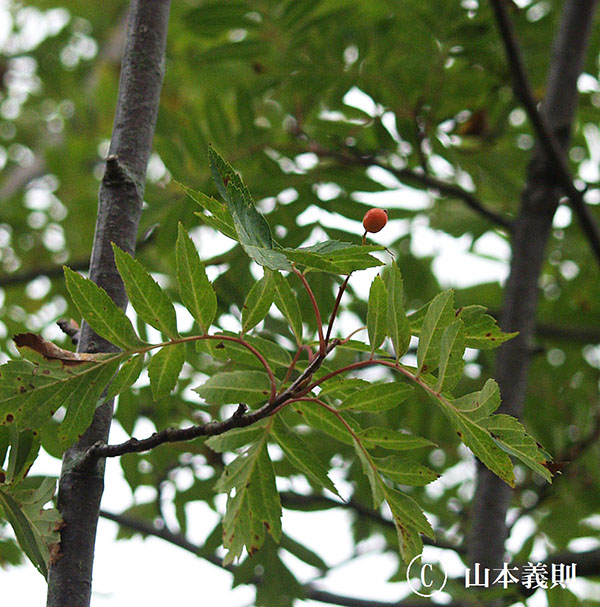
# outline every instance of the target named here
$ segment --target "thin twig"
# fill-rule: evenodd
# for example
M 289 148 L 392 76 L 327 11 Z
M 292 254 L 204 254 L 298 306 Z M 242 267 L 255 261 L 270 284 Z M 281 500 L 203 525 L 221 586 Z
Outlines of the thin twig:
M 303 273 L 298 270 L 295 266 L 291 266 L 294 273 L 301 281 L 310 299 L 315 315 L 317 325 L 317 329 L 319 337 L 319 350 L 321 357 L 324 353 L 326 348 L 326 344 L 323 333 L 323 325 L 319 308 L 314 294 Z
M 51 279 L 56 278 L 63 278 L 64 274 L 64 264 L 51 265 L 32 268 L 4 276 L 0 277 L 0 287 L 3 287 L 27 283 L 41 276 L 44 276 Z M 154 242 L 158 225 L 156 224 L 148 229 L 144 235 L 136 244 L 136 249 L 138 252 Z M 89 256 L 67 264 L 73 271 L 87 271 L 90 263 Z
M 233 573 L 238 569 L 235 565 L 224 565 L 221 559 L 215 555 L 206 552 L 202 547 L 191 542 L 182 535 L 173 533 L 165 529 L 158 529 L 152 523 L 122 514 L 111 513 L 105 510 L 100 510 L 101 517 L 143 534 L 159 538 L 185 550 L 228 572 Z M 407 601 L 389 602 L 358 598 L 336 594 L 321 590 L 312 583 L 303 585 L 303 598 L 328 604 L 337 605 L 344 607 L 422 607 L 423 603 L 415 601 Z M 262 582 L 261 576 L 255 576 L 248 583 L 257 586 Z M 451 603 L 449 607 L 465 607 L 461 603 Z
M 584 200 L 583 195 L 575 186 L 573 177 L 567 164 L 566 157 L 556 136 L 549 126 L 545 117 L 538 109 L 524 64 L 521 51 L 518 44 L 512 23 L 508 14 L 505 3 L 501 0 L 490 0 L 501 35 L 513 81 L 513 89 L 516 96 L 523 105 L 529 119 L 533 126 L 540 144 L 554 172 L 554 178 L 569 200 L 598 263 L 600 263 L 600 230 L 596 221 L 589 210 Z
M 346 289 L 349 280 L 351 275 L 348 274 L 339 289 L 333 309 L 329 320 L 327 332 L 325 339 L 326 346 L 329 342 L 334 322 L 336 318 L 339 307 L 343 294 Z
M 320 156 L 334 158 L 346 165 L 355 164 L 367 167 L 374 166 L 384 169 L 396 177 L 401 181 L 410 184 L 437 190 L 440 194 L 461 200 L 470 208 L 489 220 L 510 232 L 512 228 L 512 221 L 504 216 L 486 207 L 475 195 L 456 184 L 445 182 L 430 175 L 405 168 L 399 169 L 381 161 L 374 154 L 364 153 L 354 149 L 348 149 L 343 152 L 334 151 L 318 146 L 315 153 Z

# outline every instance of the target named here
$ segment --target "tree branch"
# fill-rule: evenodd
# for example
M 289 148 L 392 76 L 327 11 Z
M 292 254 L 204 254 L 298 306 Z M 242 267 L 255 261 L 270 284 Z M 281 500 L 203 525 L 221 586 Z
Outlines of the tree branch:
M 51 265 L 33 268 L 19 272 L 0 277 L 0 287 L 12 286 L 29 282 L 41 276 L 45 276 L 51 279 L 64 277 L 64 264 Z M 138 240 L 136 244 L 136 250 L 139 251 L 151 244 L 155 240 L 157 224 L 148 229 L 142 239 Z M 89 258 L 80 259 L 68 264 L 71 269 L 75 271 L 88 271 L 90 263 Z
M 139 533 L 159 538 L 183 549 L 209 562 L 214 565 L 235 574 L 236 567 L 232 565 L 223 565 L 222 560 L 212 554 L 206 553 L 203 548 L 191 542 L 181 535 L 173 533 L 164 528 L 159 529 L 149 522 L 122 514 L 116 514 L 101 509 L 100 516 Z M 423 607 L 426 603 L 412 599 L 391 602 L 357 598 L 332 593 L 318 589 L 313 582 L 304 586 L 304 598 L 313 600 L 328 604 L 346 607 Z M 545 561 L 546 565 L 562 563 L 568 565 L 575 563 L 577 574 L 585 577 L 598 575 L 600 571 L 600 550 L 592 550 L 587 552 L 577 553 L 567 552 L 554 555 Z M 466 603 L 453 602 L 445 604 L 451 607 L 466 607 Z M 257 576 L 252 581 L 252 585 L 260 585 L 261 577 Z M 527 595 L 533 592 L 519 585 L 519 590 Z
M 583 194 L 575 186 L 560 139 L 569 139 L 571 121 L 551 128 L 549 121 L 549 104 L 542 104 L 542 112 L 538 111 L 536 102 L 531 88 L 513 26 L 503 0 L 490 0 L 501 35 L 513 81 L 513 89 L 517 98 L 521 101 L 537 135 L 537 139 L 554 172 L 554 178 L 569 200 L 597 260 L 600 265 L 600 229 L 583 198 Z M 553 62 L 562 59 L 567 70 L 556 70 L 548 78 L 560 79 L 560 86 L 576 89 L 577 79 L 583 66 L 584 54 L 578 52 L 579 45 L 575 44 L 567 48 L 562 40 L 558 39 Z M 574 42 L 573 35 L 592 25 L 596 0 L 578 2 L 579 6 L 574 8 L 575 13 L 571 32 L 563 30 L 569 41 Z M 549 89 L 558 84 L 549 81 Z M 587 41 L 587 36 L 584 32 L 583 38 Z
M 315 505 L 321 505 L 341 508 L 354 512 L 359 516 L 369 519 L 384 527 L 395 530 L 394 522 L 390 519 L 385 518 L 377 511 L 366 507 L 356 500 L 352 498 L 346 501 L 337 501 L 326 496 L 317 494 L 304 495 L 291 492 L 283 492 L 279 494 L 283 506 L 289 509 L 307 507 Z M 454 551 L 458 554 L 466 554 L 466 548 L 460 545 L 456 545 L 445 542 L 442 540 L 433 540 L 423 536 L 422 538 L 423 544 Z
M 326 149 L 316 142 L 311 148 L 318 156 L 334 158 L 346 165 L 357 164 L 367 167 L 376 166 L 389 172 L 403 182 L 421 187 L 436 190 L 441 194 L 461 200 L 470 208 L 493 223 L 505 229 L 510 232 L 512 228 L 512 221 L 504 216 L 486 207 L 475 195 L 456 184 L 445 182 L 430 175 L 406 168 L 398 169 L 387 164 L 378 159 L 375 155 L 361 152 L 352 148 L 347 148 L 343 153 Z
M 203 436 L 212 436 L 221 434 L 233 428 L 240 428 L 249 426 L 271 415 L 291 398 L 306 390 L 306 386 L 313 375 L 321 366 L 327 355 L 339 344 L 339 340 L 335 339 L 330 342 L 324 354 L 316 356 L 308 366 L 290 386 L 270 401 L 255 411 L 248 413 L 245 405 L 240 404 L 234 414 L 226 420 L 210 422 L 185 428 L 169 428 L 153 434 L 149 437 L 144 439 L 133 438 L 120 444 L 109 445 L 102 441 L 98 441 L 89 448 L 85 454 L 84 458 L 86 462 L 97 458 L 114 457 L 129 453 L 135 453 L 147 451 L 165 443 L 188 441 Z
M 555 168 L 542 147 L 538 146 L 529 167 L 526 186 L 522 196 L 520 211 L 512 233 L 512 252 L 511 271 L 506 285 L 502 324 L 503 331 L 519 331 L 518 337 L 503 344 L 498 351 L 495 375 L 502 393 L 502 404 L 498 412 L 520 417 L 526 393 L 538 295 L 538 280 L 545 257 L 545 250 L 560 195 L 555 176 Z M 565 0 L 560 26 L 555 39 L 548 78 L 547 94 L 543 111 L 550 131 L 559 136 L 563 150 L 567 148 L 578 97 L 577 80 L 584 61 L 597 0 Z M 479 464 L 474 501 L 470 543 L 470 561 L 493 569 L 501 566 L 507 533 L 506 515 L 511 495 L 510 488 Z M 501 4 L 495 0 L 490 0 L 494 6 Z
M 191 542 L 181 535 L 173 533 L 164 528 L 159 530 L 152 523 L 124 515 L 101 510 L 99 516 L 137 532 L 162 539 L 191 553 L 204 559 L 214 565 L 235 574 L 237 567 L 233 565 L 223 565 L 222 560 L 213 554 L 208 554 L 199 546 Z M 339 605 L 345 607 L 423 607 L 424 602 L 408 600 L 393 602 L 380 601 L 369 599 L 363 599 L 336 594 L 318 589 L 312 582 L 303 586 L 303 598 L 334 605 Z M 256 586 L 261 584 L 261 576 L 255 576 L 251 583 Z M 447 603 L 452 607 L 463 607 L 463 603 Z
M 116 112 L 105 175 L 100 186 L 97 223 L 90 268 L 90 278 L 105 290 L 120 307 L 126 308 L 127 298 L 124 286 L 115 266 L 111 244 L 115 243 L 126 252 L 133 253 L 142 208 L 146 169 L 151 150 L 163 78 L 167 29 L 170 6 L 170 0 L 131 0 L 126 44 L 122 63 Z M 77 443 L 65 453 L 59 484 L 58 503 L 64 522 L 61 532 L 60 554 L 50 563 L 47 607 L 90 607 L 91 583 L 97 521 L 104 482 L 104 461 L 85 461 L 84 456 L 90 446 L 107 439 L 112 419 L 112 400 L 97 408 L 92 423 Z M 88 324 L 83 322 L 78 348 L 80 352 L 115 352 L 113 345 L 93 333 Z

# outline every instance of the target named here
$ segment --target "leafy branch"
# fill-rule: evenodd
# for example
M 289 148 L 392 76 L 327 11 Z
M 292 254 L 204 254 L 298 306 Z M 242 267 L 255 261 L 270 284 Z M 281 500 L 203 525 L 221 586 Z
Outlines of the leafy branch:
M 56 422 L 51 419 L 60 407 L 66 412 L 58 428 L 60 449 L 67 449 L 88 427 L 98 403 L 129 390 L 146 367 L 154 401 L 167 397 L 178 383 L 191 343 L 199 355 L 208 355 L 213 362 L 207 379 L 194 389 L 208 406 L 238 405 L 232 416 L 182 428 L 168 427 L 148 437 L 111 445 L 99 440 L 72 459 L 73 469 L 89 469 L 98 459 L 151 450 L 161 445 L 204 437 L 206 446 L 216 452 L 238 454 L 224 469 L 215 489 L 228 495 L 223 538 L 227 564 L 239 557 L 244 549 L 251 555 L 264 545 L 269 534 L 275 542 L 281 541 L 281 502 L 276 487 L 275 470 L 266 445 L 275 441 L 291 464 L 315 486 L 340 496 L 326 469 L 304 440 L 301 427 L 324 432 L 344 444 L 352 446 L 369 482 L 375 510 L 386 500 L 392 514 L 403 558 L 408 561 L 422 550 L 421 534 L 433 539 L 434 533 L 421 507 L 400 487 L 425 485 L 439 477 L 412 455 L 420 449 L 433 446 L 432 441 L 402 430 L 364 424 L 364 413 L 376 414 L 396 407 L 413 396 L 415 386 L 425 392 L 444 413 L 463 442 L 492 471 L 511 486 L 515 485 L 510 453 L 550 482 L 546 454 L 513 417 L 493 414 L 501 402 L 498 386 L 490 378 L 480 390 L 457 398 L 452 394 L 462 374 L 464 348 L 492 349 L 515 335 L 502 333 L 480 305 L 454 309 L 452 291 L 445 291 L 409 316 L 405 313 L 401 270 L 394 261 L 373 280 L 368 296 L 367 323 L 368 344 L 352 339 L 331 337 L 342 299 L 353 271 L 384 265 L 373 253 L 384 247 L 329 241 L 295 249 L 282 247 L 272 239 L 268 222 L 256 209 L 249 192 L 234 169 L 213 150 L 208 151 L 215 184 L 226 204 L 187 189 L 188 193 L 202 206 L 201 219 L 235 240 L 265 272 L 248 292 L 241 314 L 239 334 L 218 330 L 217 297 L 190 237 L 180 224 L 175 253 L 179 297 L 200 330 L 192 335 L 180 335 L 173 301 L 139 262 L 113 244 L 114 259 L 128 297 L 139 319 L 165 336 L 158 344 L 142 341 L 128 316 L 100 286 L 65 267 L 66 283 L 74 303 L 92 331 L 121 350 L 113 354 L 72 353 L 29 333 L 14 338 L 26 360 L 12 361 L 0 368 L 0 421 L 13 432 L 30 432 Z M 273 304 L 281 311 L 297 341 L 294 357 L 282 346 L 257 334 L 256 327 L 267 317 Z M 343 276 L 325 331 L 320 304 L 305 275 L 310 272 L 325 272 Z M 304 341 L 302 315 L 296 295 L 283 271 L 298 278 L 309 299 L 317 326 L 317 342 Z M 400 379 L 369 382 L 349 375 L 375 364 L 392 370 Z M 326 361 L 337 348 L 354 352 L 358 359 L 328 368 Z M 418 337 L 415 368 L 402 363 L 412 338 Z M 307 351 L 307 363 L 300 358 Z

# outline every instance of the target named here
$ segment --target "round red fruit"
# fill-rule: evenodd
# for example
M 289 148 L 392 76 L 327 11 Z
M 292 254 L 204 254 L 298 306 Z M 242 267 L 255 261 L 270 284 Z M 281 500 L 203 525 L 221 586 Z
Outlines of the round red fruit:
M 388 219 L 387 211 L 383 209 L 377 208 L 373 208 L 368 211 L 364 216 L 363 221 L 363 225 L 366 231 L 371 233 L 375 233 L 380 231 L 387 223 Z

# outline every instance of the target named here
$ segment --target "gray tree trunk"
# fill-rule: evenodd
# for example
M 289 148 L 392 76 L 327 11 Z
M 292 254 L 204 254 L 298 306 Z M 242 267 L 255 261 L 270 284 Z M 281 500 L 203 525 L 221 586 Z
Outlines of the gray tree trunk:
M 522 196 L 519 216 L 515 222 L 512 237 L 512 253 L 511 270 L 506 286 L 501 327 L 506 331 L 520 331 L 518 337 L 503 344 L 498 353 L 495 376 L 499 384 L 502 396 L 502 405 L 498 412 L 520 417 L 526 394 L 538 297 L 538 281 L 545 258 L 545 250 L 555 212 L 562 192 L 556 185 L 551 164 L 538 143 L 528 170 L 527 181 Z M 547 92 L 541 108 L 542 115 L 565 151 L 567 150 L 578 99 L 577 82 L 583 66 L 598 0 L 566 0 L 564 4 L 560 25 L 554 42 L 547 81 Z M 482 466 L 478 464 L 477 483 L 474 501 L 469 552 L 470 562 L 489 568 L 500 568 L 504 555 L 504 543 L 507 535 L 506 516 L 511 496 L 511 488 Z
M 106 291 L 123 310 L 127 304 L 125 289 L 114 264 L 111 242 L 133 254 L 141 212 L 147 163 L 150 156 L 164 72 L 166 39 L 170 4 L 170 0 L 131 0 L 126 46 L 122 63 L 116 113 L 106 170 L 100 187 L 98 212 L 89 277 Z M 96 531 L 101 497 L 104 485 L 104 460 L 87 460 L 82 466 L 82 458 L 89 446 L 98 441 L 107 441 L 112 417 L 112 403 L 106 403 L 97 409 L 92 424 L 78 442 L 65 453 L 59 485 L 58 502 L 65 524 L 61 532 L 60 554 L 49 570 L 47 607 L 88 607 L 91 599 L 91 583 Z M 83 352 L 115 352 L 114 346 L 98 336 L 84 322 L 78 349 Z

